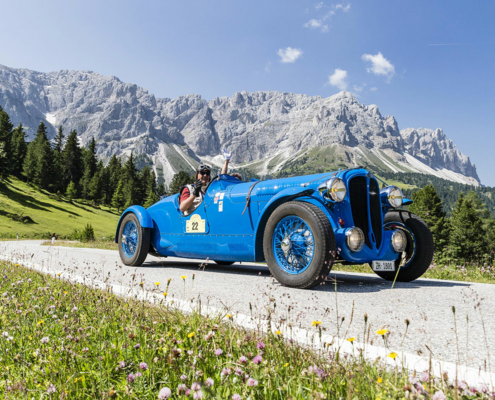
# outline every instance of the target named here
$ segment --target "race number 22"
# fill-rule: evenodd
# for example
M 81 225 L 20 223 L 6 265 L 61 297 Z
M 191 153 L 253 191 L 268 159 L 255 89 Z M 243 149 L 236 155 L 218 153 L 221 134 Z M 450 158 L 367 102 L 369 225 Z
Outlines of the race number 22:
M 205 233 L 205 220 L 200 217 L 199 215 L 195 214 L 190 219 L 186 221 L 186 233 Z

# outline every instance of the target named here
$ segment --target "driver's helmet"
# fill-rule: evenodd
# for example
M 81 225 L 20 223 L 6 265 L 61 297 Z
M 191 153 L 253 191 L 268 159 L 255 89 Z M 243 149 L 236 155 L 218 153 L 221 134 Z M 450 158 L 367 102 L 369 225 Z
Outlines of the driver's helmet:
M 210 166 L 206 164 L 200 164 L 196 169 L 196 179 L 198 179 L 198 173 L 202 173 L 207 172 L 210 174 L 210 179 L 211 177 L 211 166 Z

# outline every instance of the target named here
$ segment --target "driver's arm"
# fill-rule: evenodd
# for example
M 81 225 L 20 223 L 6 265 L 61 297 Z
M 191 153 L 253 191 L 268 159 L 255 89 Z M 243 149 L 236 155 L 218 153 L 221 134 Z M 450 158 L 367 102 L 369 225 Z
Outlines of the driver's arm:
M 194 201 L 195 197 L 191 195 L 186 199 L 180 202 L 180 208 L 181 212 L 185 212 L 191 206 Z
M 223 170 L 222 168 L 221 174 L 227 174 L 228 170 L 228 165 L 230 160 L 228 159 L 226 159 L 224 163 Z

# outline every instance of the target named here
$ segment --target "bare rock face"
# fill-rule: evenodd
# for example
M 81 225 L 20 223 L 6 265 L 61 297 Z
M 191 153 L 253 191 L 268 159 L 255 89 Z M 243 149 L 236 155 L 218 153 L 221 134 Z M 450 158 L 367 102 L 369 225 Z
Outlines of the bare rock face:
M 66 133 L 75 128 L 84 144 L 95 136 L 98 154 L 105 159 L 114 154 L 146 154 L 158 175 L 170 182 L 174 173 L 183 170 L 191 171 L 200 160 L 216 163 L 222 147 L 227 146 L 233 153 L 233 161 L 240 167 L 261 164 L 259 173 L 272 173 L 282 168 L 284 164 L 316 148 L 333 148 L 345 155 L 343 162 L 353 166 L 363 161 L 381 168 L 401 172 L 413 171 L 428 173 L 465 183 L 479 184 L 475 166 L 445 136 L 441 130 L 415 129 L 410 128 L 400 131 L 396 120 L 391 116 L 382 117 L 376 105 L 364 106 L 348 92 L 341 92 L 328 98 L 314 97 L 298 94 L 274 92 L 237 92 L 231 97 L 221 97 L 208 101 L 194 94 L 179 97 L 175 99 L 159 99 L 139 86 L 121 82 L 117 77 L 106 77 L 90 71 L 63 71 L 44 73 L 0 66 L 0 104 L 9 114 L 14 124 L 23 123 L 32 139 L 40 121 L 47 123 L 50 137 L 61 124 Z

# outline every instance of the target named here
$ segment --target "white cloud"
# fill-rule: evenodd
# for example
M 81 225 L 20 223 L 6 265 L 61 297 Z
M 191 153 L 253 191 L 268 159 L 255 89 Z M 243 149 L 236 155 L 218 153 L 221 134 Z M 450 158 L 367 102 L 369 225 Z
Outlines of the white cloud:
M 325 3 L 321 2 L 315 5 L 316 10 L 317 9 L 319 9 L 323 7 L 325 5 L 323 4 Z
M 288 47 L 285 49 L 279 49 L 277 53 L 280 57 L 280 62 L 285 63 L 294 63 L 303 53 L 301 49 L 300 49 Z
M 312 19 L 305 24 L 303 26 L 310 29 L 319 29 L 323 32 L 328 32 L 328 25 L 325 24 L 324 25 L 322 20 Z
M 335 86 L 341 90 L 346 90 L 348 84 L 346 81 L 347 75 L 347 71 L 337 68 L 332 75 L 329 76 L 329 81 L 328 83 L 333 86 Z
M 393 65 L 379 52 L 375 55 L 367 54 L 363 54 L 362 59 L 371 63 L 371 66 L 367 70 L 368 73 L 372 73 L 376 75 L 382 75 L 387 77 L 387 81 L 389 82 L 395 73 L 395 69 Z
M 371 91 L 373 92 L 378 90 L 378 88 L 376 87 L 371 87 L 370 90 Z
M 353 89 L 355 92 L 361 92 L 363 90 L 363 86 L 359 86 L 359 87 L 355 85 L 354 84 Z
M 351 6 L 352 5 L 348 4 L 344 6 L 344 4 L 338 4 L 334 6 L 336 10 L 337 9 L 340 9 L 345 12 L 348 12 L 350 10 Z

